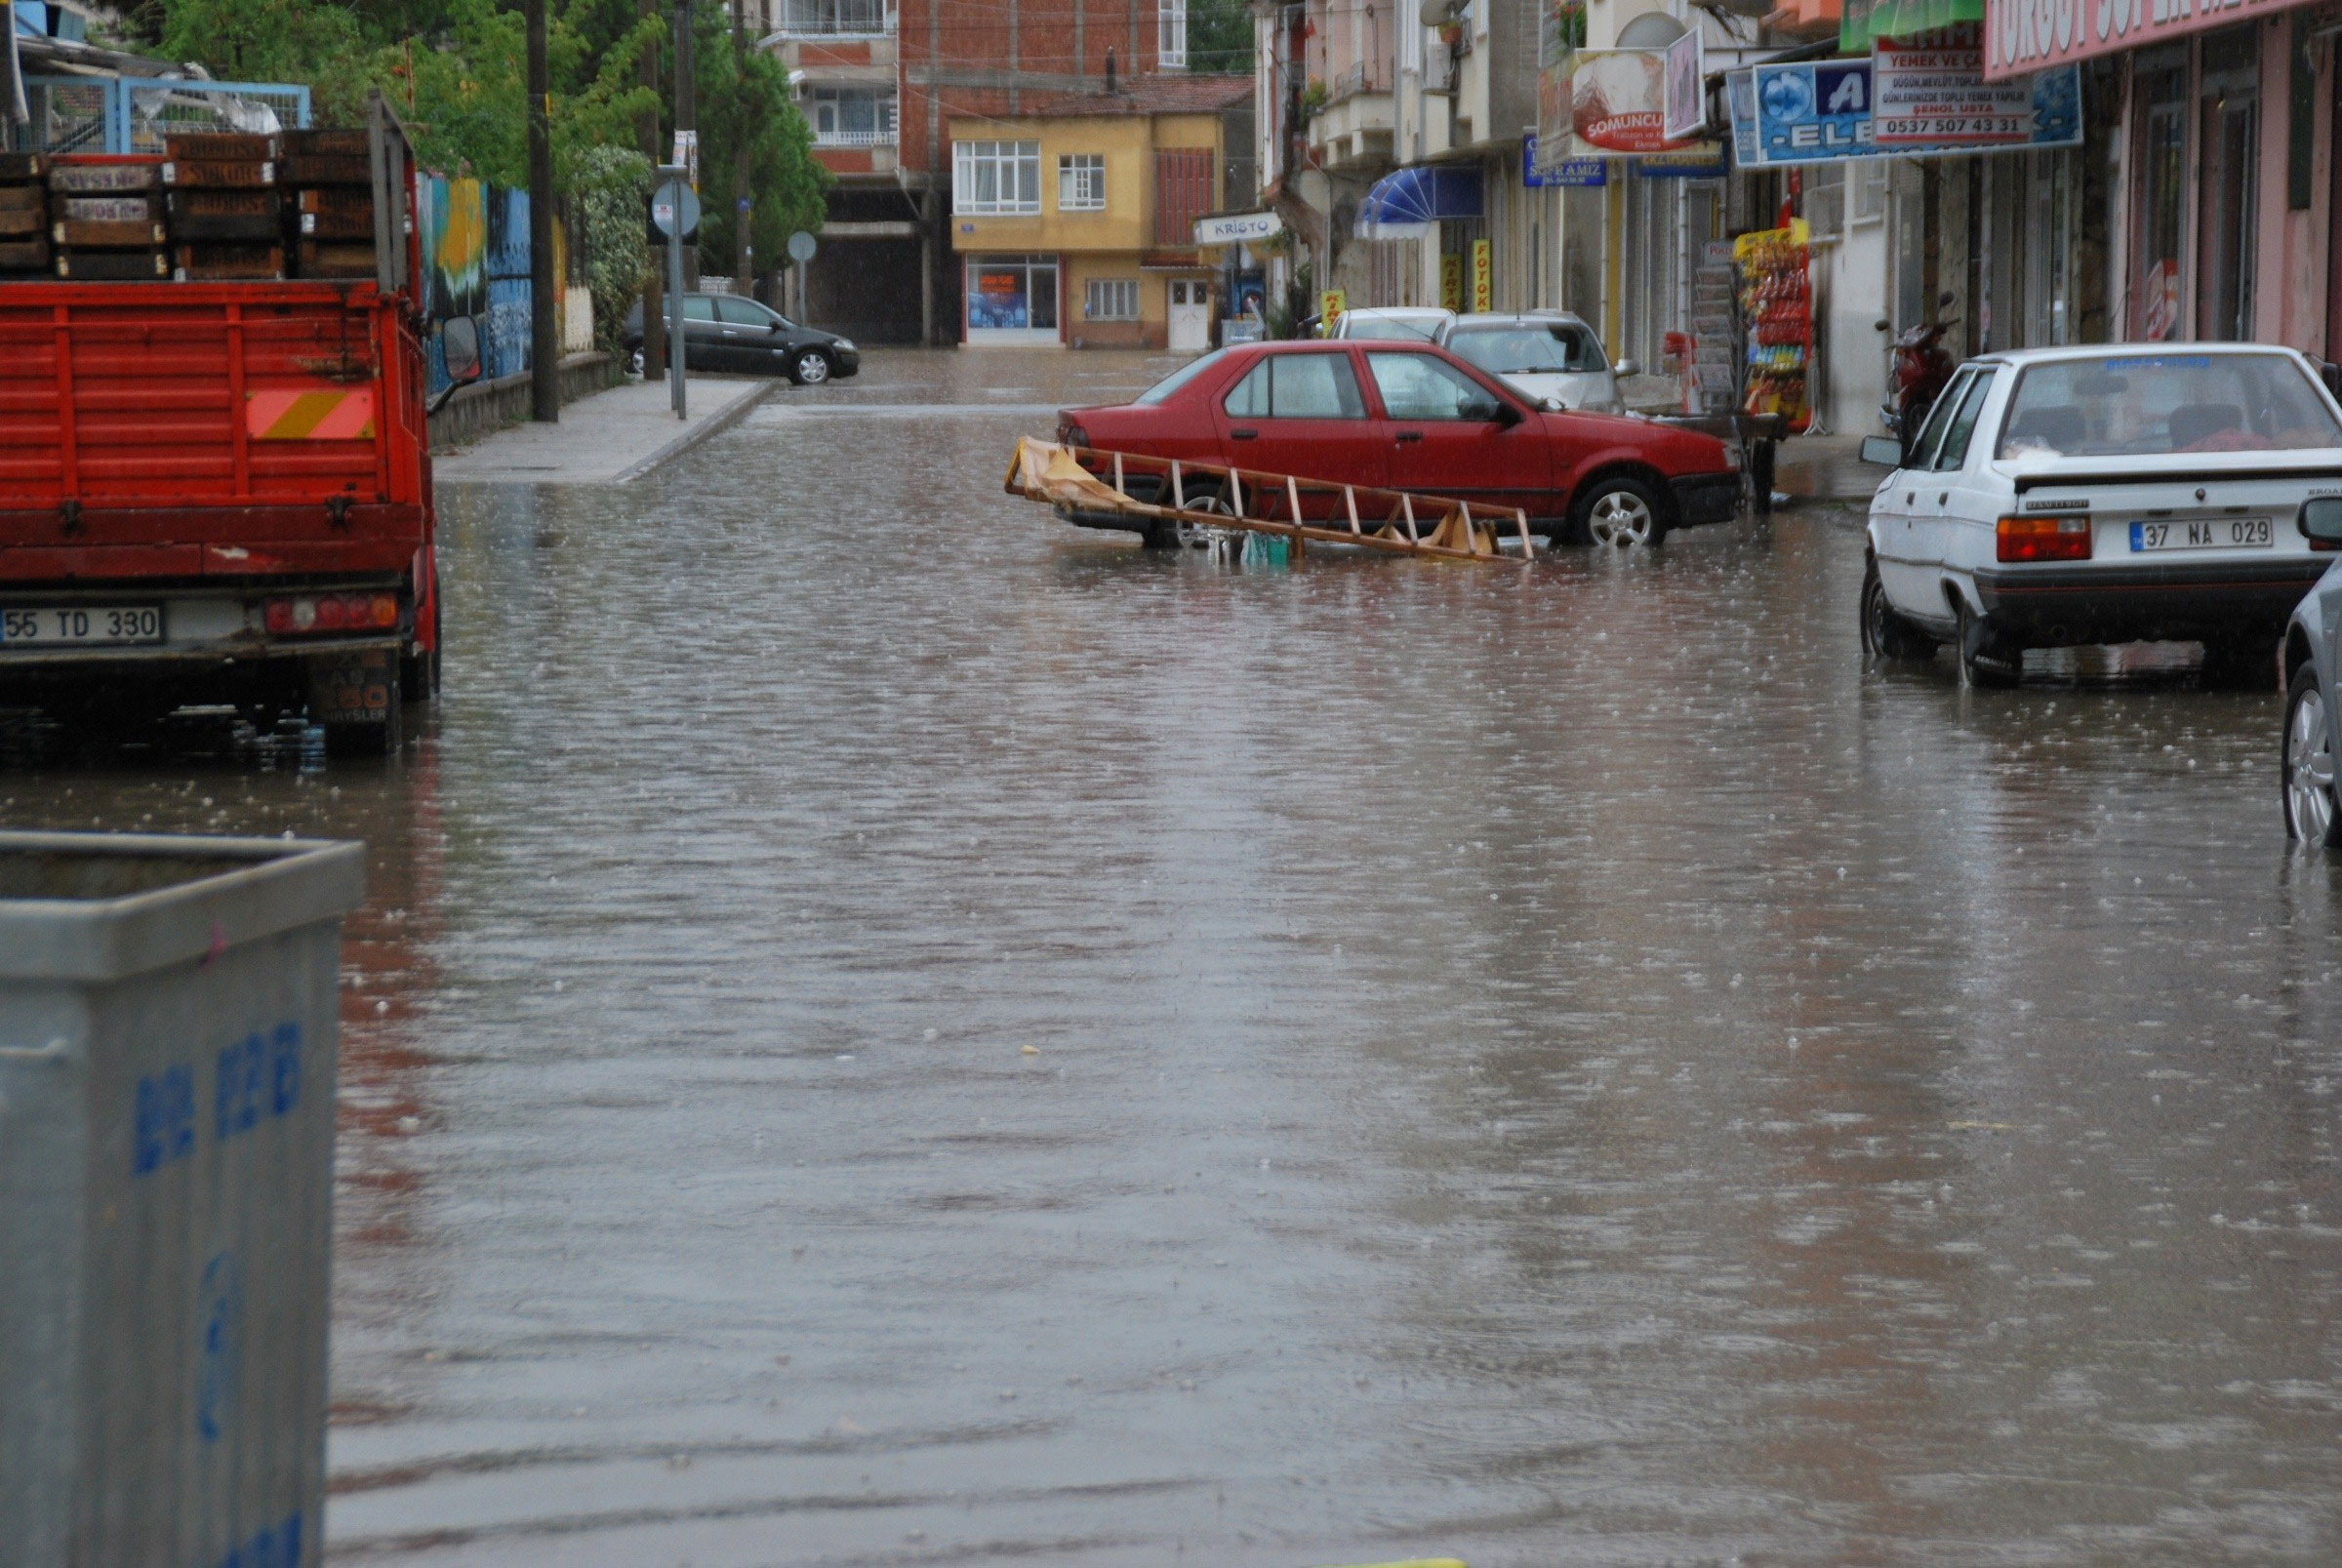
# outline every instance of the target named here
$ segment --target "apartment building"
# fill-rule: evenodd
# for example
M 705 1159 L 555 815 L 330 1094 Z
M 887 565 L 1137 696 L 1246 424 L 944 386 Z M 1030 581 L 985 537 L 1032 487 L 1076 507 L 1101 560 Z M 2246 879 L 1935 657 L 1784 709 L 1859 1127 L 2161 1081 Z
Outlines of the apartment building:
M 762 43 L 787 65 L 795 98 L 815 132 L 816 155 L 836 176 L 819 254 L 807 273 L 808 315 L 866 342 L 949 343 L 959 341 L 967 315 L 951 227 L 954 120 L 1015 119 L 1042 99 L 1099 92 L 1110 73 L 1121 86 L 1186 68 L 1187 0 L 766 0 L 772 30 Z

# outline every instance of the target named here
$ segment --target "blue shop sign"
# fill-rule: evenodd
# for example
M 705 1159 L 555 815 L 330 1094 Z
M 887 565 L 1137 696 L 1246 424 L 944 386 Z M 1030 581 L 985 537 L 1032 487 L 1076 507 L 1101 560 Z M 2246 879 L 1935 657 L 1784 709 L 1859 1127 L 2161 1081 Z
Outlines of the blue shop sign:
M 1534 188 L 1570 186 L 1575 187 L 1597 187 L 1606 184 L 1606 160 L 1600 157 L 1559 159 L 1549 169 L 1538 168 L 1539 139 L 1534 133 L 1524 137 L 1523 161 L 1523 180 L 1526 186 Z
M 2004 141 L 1926 141 L 1900 139 L 1883 145 L 1877 141 L 1874 121 L 1876 79 L 1872 59 L 1764 65 L 1727 75 L 1726 96 L 1732 116 L 1734 160 L 1742 167 L 1797 165 L 1875 155 L 1938 156 L 1991 151 L 2072 146 L 2081 143 L 2079 67 L 2068 65 L 2035 73 L 2030 79 L 2031 114 L 2019 137 Z

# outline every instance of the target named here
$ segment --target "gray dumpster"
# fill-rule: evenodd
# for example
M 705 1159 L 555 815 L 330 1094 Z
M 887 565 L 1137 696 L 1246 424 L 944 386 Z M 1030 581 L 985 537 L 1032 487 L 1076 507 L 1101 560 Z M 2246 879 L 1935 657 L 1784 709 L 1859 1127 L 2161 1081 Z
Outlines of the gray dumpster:
M 328 842 L 0 832 L 0 1567 L 303 1568 L 320 1560 L 340 920 L 362 897 L 362 846 Z

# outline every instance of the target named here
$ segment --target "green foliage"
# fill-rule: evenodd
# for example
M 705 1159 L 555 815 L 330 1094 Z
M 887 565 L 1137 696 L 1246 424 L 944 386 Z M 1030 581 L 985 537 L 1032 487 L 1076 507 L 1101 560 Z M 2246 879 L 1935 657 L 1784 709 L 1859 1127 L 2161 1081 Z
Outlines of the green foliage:
M 821 228 L 830 175 L 812 156 L 812 131 L 789 98 L 786 68 L 771 55 L 750 51 L 745 77 L 738 67 L 728 23 L 717 7 L 700 6 L 695 15 L 694 70 L 700 137 L 701 248 L 703 273 L 733 274 L 736 256 L 735 155 L 744 140 L 749 152 L 749 186 L 752 196 L 749 229 L 757 271 L 766 272 L 784 264 L 789 233 Z
M 641 293 L 654 261 L 645 229 L 644 202 L 654 182 L 653 163 L 638 151 L 614 144 L 588 148 L 578 161 L 574 193 L 585 236 L 586 281 L 593 299 L 597 345 L 615 353 L 627 312 Z
M 355 13 L 324 0 L 169 0 L 156 36 L 158 50 L 172 60 L 200 62 L 220 80 L 305 83 L 312 88 L 312 113 L 323 124 L 362 124 L 370 39 Z
M 1248 0 L 1190 0 L 1188 26 L 1188 68 L 1189 72 L 1250 74 L 1254 68 L 1254 19 Z

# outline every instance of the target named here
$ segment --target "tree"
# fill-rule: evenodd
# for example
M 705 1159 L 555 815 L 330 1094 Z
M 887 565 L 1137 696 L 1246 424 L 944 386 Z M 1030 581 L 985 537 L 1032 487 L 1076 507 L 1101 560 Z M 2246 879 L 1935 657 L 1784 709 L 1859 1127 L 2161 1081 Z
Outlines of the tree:
M 725 17 L 715 5 L 699 5 L 694 11 L 694 47 L 703 203 L 700 236 L 703 273 L 716 276 L 732 273 L 737 224 L 732 193 L 735 149 L 747 139 L 753 197 L 749 232 L 759 271 L 769 271 L 784 262 L 787 237 L 796 230 L 817 230 L 822 224 L 830 174 L 812 156 L 812 131 L 789 97 L 786 68 L 773 56 L 759 51 L 748 56 L 745 77 L 738 67 Z
M 1190 72 L 1250 74 L 1254 68 L 1255 20 L 1247 0 L 1190 0 L 1188 19 L 1188 68 Z

